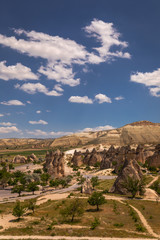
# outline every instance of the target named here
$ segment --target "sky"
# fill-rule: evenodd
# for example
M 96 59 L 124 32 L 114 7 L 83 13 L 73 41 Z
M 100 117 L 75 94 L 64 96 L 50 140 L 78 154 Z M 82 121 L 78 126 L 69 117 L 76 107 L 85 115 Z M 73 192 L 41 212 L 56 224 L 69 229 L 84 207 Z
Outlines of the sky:
M 78 132 L 103 130 L 117 128 L 132 122 L 144 120 L 160 123 L 160 16 L 159 12 L 160 6 L 159 0 L 76 0 L 0 0 L 0 138 L 53 138 Z

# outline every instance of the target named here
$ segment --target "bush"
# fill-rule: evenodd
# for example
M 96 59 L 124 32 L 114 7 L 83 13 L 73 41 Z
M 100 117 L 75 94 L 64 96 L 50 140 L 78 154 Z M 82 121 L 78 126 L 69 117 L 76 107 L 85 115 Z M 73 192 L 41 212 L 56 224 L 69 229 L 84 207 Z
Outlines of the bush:
M 122 223 L 116 223 L 112 226 L 119 227 L 123 227 L 125 225 Z
M 94 220 L 91 224 L 91 230 L 94 230 L 99 224 L 100 226 L 100 222 L 98 218 L 97 220 L 96 216 Z
M 136 226 L 136 230 L 140 232 L 145 232 L 146 230 L 142 225 L 138 224 L 134 225 Z

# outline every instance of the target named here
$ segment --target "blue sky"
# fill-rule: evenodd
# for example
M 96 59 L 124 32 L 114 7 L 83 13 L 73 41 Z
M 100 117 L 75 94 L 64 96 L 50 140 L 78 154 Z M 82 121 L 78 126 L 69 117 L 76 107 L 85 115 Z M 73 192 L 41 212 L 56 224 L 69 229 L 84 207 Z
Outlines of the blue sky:
M 160 16 L 159 12 L 160 6 L 160 0 L 136 0 L 132 1 L 124 0 L 44 0 L 25 1 L 17 0 L 2 0 L 0 4 L 0 138 L 17 137 L 25 137 L 52 138 L 80 131 L 111 129 L 115 127 L 120 127 L 128 123 L 141 120 L 148 120 L 154 122 L 160 122 L 160 54 Z

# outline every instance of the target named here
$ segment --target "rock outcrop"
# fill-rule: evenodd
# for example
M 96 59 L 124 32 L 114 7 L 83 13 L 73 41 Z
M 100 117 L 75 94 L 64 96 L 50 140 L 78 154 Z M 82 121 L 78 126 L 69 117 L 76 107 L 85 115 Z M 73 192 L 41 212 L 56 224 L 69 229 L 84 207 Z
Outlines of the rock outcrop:
M 24 156 L 18 155 L 14 157 L 12 162 L 15 163 L 26 163 L 27 162 L 27 158 Z
M 57 178 L 64 177 L 65 173 L 64 168 L 64 153 L 63 153 L 58 150 L 55 152 L 51 151 L 46 154 L 44 168 L 48 170 L 47 171 L 51 176 L 53 178 Z
M 37 158 L 35 154 L 33 153 L 27 157 L 27 161 L 33 161 L 31 162 L 37 161 Z
M 127 157 L 125 161 L 121 171 L 118 176 L 113 186 L 110 191 L 110 192 L 114 193 L 123 194 L 127 194 L 129 193 L 125 186 L 126 182 L 128 181 L 128 177 L 129 177 L 135 180 L 139 180 L 140 181 L 142 179 L 143 175 L 139 165 L 136 160 L 131 158 L 132 157 Z
M 82 153 L 81 152 L 77 152 L 76 149 L 73 156 L 71 163 L 72 162 L 74 166 L 76 166 L 81 167 L 79 166 L 83 165 L 83 159 L 84 157 Z
M 147 158 L 146 163 L 147 163 L 149 167 L 156 167 L 156 168 L 160 167 L 160 144 L 156 145 L 154 154 L 151 156 Z
M 91 181 L 89 178 L 86 178 L 86 179 L 82 186 L 82 193 L 91 194 L 93 190 L 92 186 Z

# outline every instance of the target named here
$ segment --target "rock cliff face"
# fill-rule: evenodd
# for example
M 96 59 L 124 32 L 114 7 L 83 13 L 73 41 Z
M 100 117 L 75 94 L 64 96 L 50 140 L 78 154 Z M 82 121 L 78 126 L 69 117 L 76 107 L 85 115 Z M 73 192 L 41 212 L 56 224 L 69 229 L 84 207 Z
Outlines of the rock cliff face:
M 160 144 L 159 144 L 155 147 L 155 151 L 153 155 L 147 158 L 146 163 L 147 161 L 148 166 L 153 167 L 160 167 Z
M 92 151 L 93 152 L 89 152 L 88 150 L 84 153 L 79 152 L 75 151 L 73 157 L 71 161 L 74 164 L 72 165 L 78 166 L 82 166 L 84 164 L 89 166 L 93 166 L 98 162 L 100 163 L 102 160 L 102 154 L 96 151 L 95 147 Z
M 143 176 L 142 172 L 139 165 L 138 165 L 137 161 L 128 156 L 125 161 L 123 167 L 116 180 L 113 186 L 110 191 L 111 192 L 121 194 L 127 194 L 129 193 L 126 188 L 125 185 L 126 181 L 127 183 L 128 177 L 129 177 L 135 180 L 141 180 Z
M 101 131 L 93 132 L 87 132 L 77 133 L 59 138 L 55 139 L 0 139 L 0 149 L 4 149 L 8 148 L 12 149 L 25 148 L 23 149 L 30 148 L 51 148 L 59 146 L 66 147 L 90 144 L 97 145 L 101 144 L 105 145 L 109 145 L 124 146 L 134 144 L 155 144 L 155 145 L 160 143 L 160 123 L 154 123 L 147 121 L 138 121 L 140 122 L 135 122 L 116 129 L 110 130 Z
M 53 178 L 57 178 L 64 177 L 65 174 L 64 169 L 64 154 L 59 151 L 58 149 L 56 152 L 51 151 L 51 152 L 46 154 L 45 162 L 44 166 L 47 170 L 47 171 L 51 176 Z

